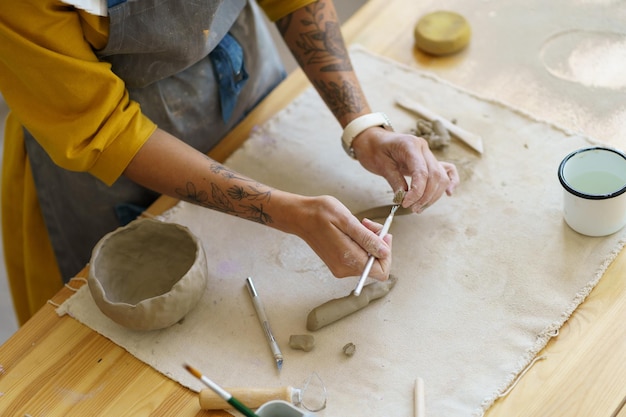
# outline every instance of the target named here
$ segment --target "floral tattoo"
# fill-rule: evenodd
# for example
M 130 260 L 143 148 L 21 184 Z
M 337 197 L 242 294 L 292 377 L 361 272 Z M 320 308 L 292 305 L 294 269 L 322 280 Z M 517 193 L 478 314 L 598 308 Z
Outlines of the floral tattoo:
M 302 52 L 301 59 L 301 64 L 312 65 L 321 65 L 320 70 L 325 72 L 336 71 L 351 71 L 352 68 L 348 53 L 343 43 L 340 26 L 336 20 L 328 21 L 323 22 L 325 17 L 324 12 L 325 4 L 321 2 L 317 2 L 303 8 L 309 16 L 300 20 L 300 24 L 310 29 L 302 32 L 295 43 Z
M 318 66 L 320 72 L 349 72 L 353 70 L 348 52 L 344 44 L 339 23 L 334 15 L 329 16 L 325 3 L 320 1 L 304 7 L 297 16 L 289 15 L 279 20 L 276 25 L 284 36 L 292 24 L 297 24 L 303 28 L 295 41 L 294 55 L 302 68 L 309 66 Z M 351 113 L 358 113 L 362 111 L 364 104 L 360 89 L 348 80 L 339 77 L 335 82 L 321 79 L 312 80 L 316 88 L 334 115 L 339 118 Z
M 224 178 L 230 180 L 237 180 L 245 184 L 235 184 L 224 190 L 214 183 L 210 184 L 210 193 L 204 190 L 198 190 L 196 186 L 193 182 L 187 182 L 184 189 L 178 187 L 175 191 L 183 200 L 205 207 L 226 213 L 231 214 L 263 224 L 273 223 L 272 217 L 264 211 L 263 202 L 269 202 L 271 197 L 271 190 L 264 191 L 260 190 L 258 184 L 248 185 L 252 181 L 246 178 L 238 176 L 236 174 L 220 164 L 212 164 L 211 171 L 220 175 Z

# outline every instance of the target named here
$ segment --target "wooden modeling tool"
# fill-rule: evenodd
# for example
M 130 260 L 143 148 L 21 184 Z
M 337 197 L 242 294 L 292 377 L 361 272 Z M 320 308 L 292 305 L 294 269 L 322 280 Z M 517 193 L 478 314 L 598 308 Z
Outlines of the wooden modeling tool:
M 189 365 L 185 365 L 185 368 L 193 375 L 199 379 L 219 396 L 223 400 L 233 406 L 233 408 L 240 412 L 246 417 L 260 417 L 228 392 L 223 389 L 207 377 L 203 375 L 197 370 Z
M 270 401 L 275 400 L 282 400 L 297 405 L 300 401 L 300 390 L 289 386 L 269 388 L 251 388 L 241 387 L 225 388 L 225 390 L 251 408 L 257 408 Z M 205 389 L 200 391 L 199 396 L 199 401 L 201 409 L 206 410 L 221 410 L 225 409 L 225 404 L 222 398 L 217 393 L 210 389 Z
M 414 413 L 415 417 L 425 417 L 425 401 L 424 386 L 424 382 L 422 378 L 418 377 L 415 382 L 414 408 Z
M 467 131 L 446 119 L 436 114 L 419 103 L 407 97 L 398 97 L 396 100 L 396 104 L 404 109 L 416 114 L 431 122 L 437 120 L 441 122 L 450 134 L 463 142 L 480 154 L 483 154 L 483 145 L 482 138 L 478 135 Z
M 399 208 L 406 193 L 403 189 L 395 193 L 393 204 L 391 208 L 390 212 L 384 223 L 382 228 L 377 235 L 384 237 L 388 232 L 392 222 L 395 213 Z M 374 262 L 376 258 L 370 254 L 368 260 L 362 273 L 360 277 L 356 287 L 353 293 L 355 296 L 359 296 L 363 288 L 365 282 L 370 272 Z

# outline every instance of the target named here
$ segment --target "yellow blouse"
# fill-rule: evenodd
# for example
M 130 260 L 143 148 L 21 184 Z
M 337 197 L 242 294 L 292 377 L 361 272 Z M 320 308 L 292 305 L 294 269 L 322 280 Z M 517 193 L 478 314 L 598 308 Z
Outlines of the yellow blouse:
M 123 81 L 110 71 L 110 64 L 99 61 L 93 51 L 105 47 L 108 37 L 108 18 L 96 16 L 69 6 L 58 0 L 0 0 L 0 90 L 11 111 L 5 124 L 4 157 L 2 172 L 2 227 L 6 267 L 18 320 L 22 324 L 61 288 L 62 282 L 37 199 L 35 187 L 24 145 L 22 128 L 26 127 L 38 140 L 56 164 L 69 170 L 89 172 L 107 184 L 113 184 L 157 126 L 142 113 L 138 104 L 130 99 Z M 276 20 L 314 0 L 258 0 L 259 4 L 271 20 Z

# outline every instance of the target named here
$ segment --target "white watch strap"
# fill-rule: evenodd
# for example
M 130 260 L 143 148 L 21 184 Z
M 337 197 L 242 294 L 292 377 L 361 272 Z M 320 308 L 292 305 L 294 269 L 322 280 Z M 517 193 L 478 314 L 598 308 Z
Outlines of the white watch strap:
M 352 143 L 355 137 L 365 130 L 371 127 L 378 126 L 382 127 L 393 132 L 393 129 L 390 121 L 386 114 L 381 112 L 377 112 L 360 116 L 352 120 L 345 128 L 341 138 L 343 147 L 346 152 L 351 158 L 356 159 L 354 151 L 352 147 Z

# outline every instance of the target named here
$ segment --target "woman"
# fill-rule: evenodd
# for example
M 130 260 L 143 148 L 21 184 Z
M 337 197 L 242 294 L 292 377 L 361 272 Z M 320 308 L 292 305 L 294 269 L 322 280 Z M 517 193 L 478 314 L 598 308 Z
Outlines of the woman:
M 7 269 L 18 319 L 22 324 L 88 262 L 92 247 L 103 235 L 130 220 L 162 193 L 267 225 L 303 238 L 337 277 L 359 275 L 370 252 L 377 258 L 370 277 L 387 279 L 391 261 L 391 236 L 377 237 L 380 225 L 365 219 L 361 224 L 337 199 L 329 196 L 305 197 L 264 186 L 229 169 L 204 155 L 285 76 L 256 2 L 243 0 L 109 0 L 105 6 L 101 0 L 0 0 L 0 89 L 11 110 L 6 123 L 2 191 L 3 234 Z M 368 170 L 386 178 L 393 190 L 409 190 L 402 204 L 418 212 L 455 188 L 459 181 L 455 166 L 437 161 L 422 138 L 391 132 L 380 114 L 371 111 L 353 71 L 331 0 L 258 1 L 260 7 L 276 24 L 297 61 L 345 130 L 345 149 Z

